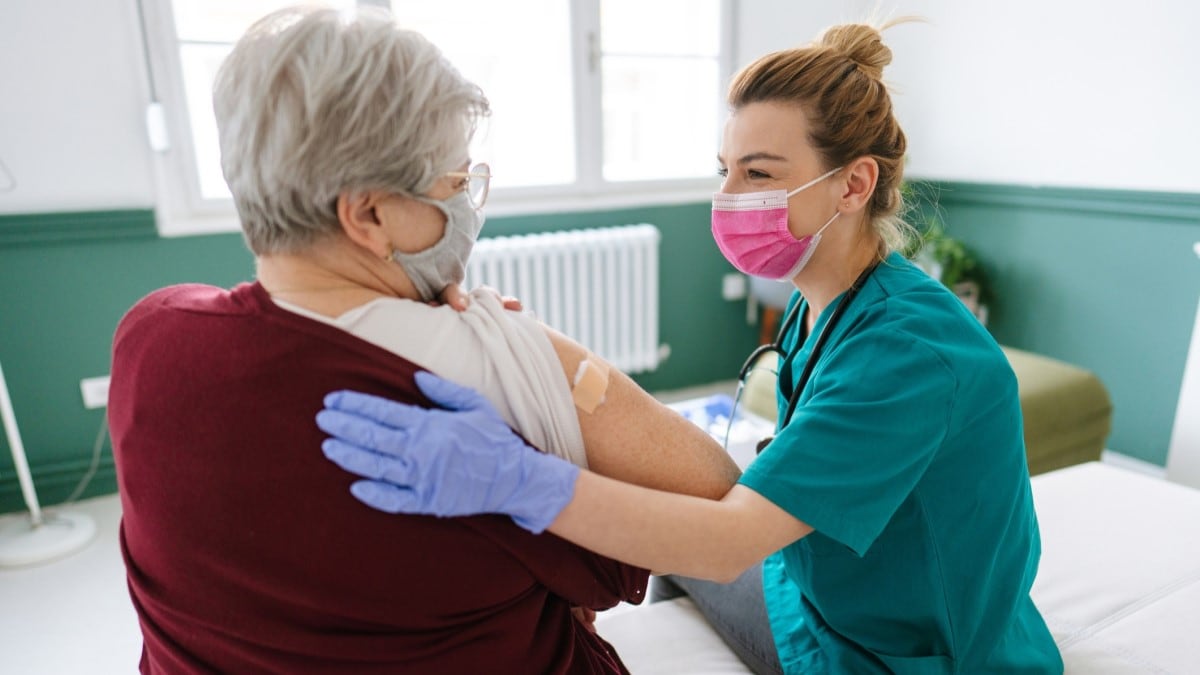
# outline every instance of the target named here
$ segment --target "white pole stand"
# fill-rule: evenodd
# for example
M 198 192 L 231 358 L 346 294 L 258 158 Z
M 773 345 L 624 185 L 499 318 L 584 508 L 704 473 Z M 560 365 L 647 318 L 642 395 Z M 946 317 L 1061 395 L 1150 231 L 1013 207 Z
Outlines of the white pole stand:
M 64 557 L 84 547 L 95 534 L 95 521 L 87 514 L 66 512 L 56 513 L 47 512 L 39 525 L 34 525 L 30 516 L 25 514 L 4 517 L 0 522 L 0 567 L 18 567 L 36 565 Z
M 0 518 L 0 567 L 28 566 L 50 561 L 77 551 L 87 544 L 95 533 L 95 524 L 92 518 L 84 514 L 61 513 L 43 515 L 39 505 L 2 368 L 0 368 L 0 417 L 3 421 L 15 468 L 29 513 Z

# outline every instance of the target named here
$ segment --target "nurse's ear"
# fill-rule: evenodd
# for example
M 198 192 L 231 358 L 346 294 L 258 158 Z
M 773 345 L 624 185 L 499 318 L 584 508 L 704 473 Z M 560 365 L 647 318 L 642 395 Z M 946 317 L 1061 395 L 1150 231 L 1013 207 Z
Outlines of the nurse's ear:
M 868 207 L 876 187 L 879 171 L 878 165 L 875 159 L 867 155 L 856 159 L 847 164 L 843 171 L 845 182 L 845 187 L 841 196 L 840 206 L 843 213 L 849 214 L 861 212 Z

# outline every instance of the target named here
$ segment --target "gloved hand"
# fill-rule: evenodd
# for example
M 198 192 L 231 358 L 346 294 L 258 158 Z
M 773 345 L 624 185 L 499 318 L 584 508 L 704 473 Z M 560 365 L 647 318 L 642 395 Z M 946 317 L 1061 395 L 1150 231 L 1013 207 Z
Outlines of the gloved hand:
M 416 373 L 416 384 L 426 396 L 446 409 L 426 409 L 352 391 L 333 392 L 325 398 L 325 409 L 317 414 L 317 425 L 332 436 L 321 445 L 325 456 L 349 472 L 368 478 L 352 484 L 351 493 L 367 505 L 386 512 L 452 516 L 498 513 L 510 515 L 518 525 L 536 534 L 542 532 L 571 500 L 580 468 L 562 459 L 536 451 L 521 440 L 481 394 L 425 372 Z

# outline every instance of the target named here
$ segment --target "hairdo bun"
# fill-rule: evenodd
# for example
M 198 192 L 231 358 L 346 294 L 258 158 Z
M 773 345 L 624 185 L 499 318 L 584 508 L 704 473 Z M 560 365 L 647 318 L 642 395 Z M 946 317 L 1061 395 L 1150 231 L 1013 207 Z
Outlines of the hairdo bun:
M 830 48 L 852 60 L 869 76 L 877 80 L 882 80 L 883 69 L 892 62 L 892 51 L 883 43 L 880 31 L 872 26 L 861 24 L 845 24 L 828 28 L 818 41 L 819 45 Z

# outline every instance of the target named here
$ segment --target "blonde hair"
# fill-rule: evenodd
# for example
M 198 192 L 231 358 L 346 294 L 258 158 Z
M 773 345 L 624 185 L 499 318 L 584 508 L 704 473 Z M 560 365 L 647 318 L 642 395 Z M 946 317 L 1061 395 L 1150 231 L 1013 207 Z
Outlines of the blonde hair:
M 728 102 L 734 111 L 755 102 L 778 102 L 794 104 L 806 114 L 810 128 L 809 142 L 819 154 L 825 168 L 843 166 L 857 158 L 866 156 L 874 159 L 879 167 L 877 184 L 868 206 L 868 221 L 889 250 L 905 250 L 917 233 L 903 218 L 904 199 L 901 190 L 907 140 L 894 115 L 890 96 L 882 79 L 883 69 L 892 62 L 892 52 L 882 41 L 881 30 L 912 19 L 903 18 L 888 22 L 877 28 L 863 24 L 845 24 L 829 28 L 813 43 L 808 46 L 771 53 L 748 65 L 735 76 L 729 89 Z
M 477 86 L 463 78 L 434 45 L 416 32 L 400 28 L 385 10 L 363 7 L 353 11 L 296 7 L 273 12 L 253 24 L 221 65 L 214 84 L 213 101 L 220 141 L 222 171 L 233 195 L 248 246 L 257 254 L 295 252 L 339 230 L 335 201 L 343 191 L 384 190 L 405 194 L 425 193 L 437 179 L 467 159 L 469 141 L 479 118 L 489 113 L 488 100 Z

